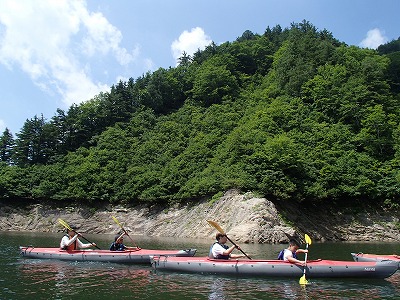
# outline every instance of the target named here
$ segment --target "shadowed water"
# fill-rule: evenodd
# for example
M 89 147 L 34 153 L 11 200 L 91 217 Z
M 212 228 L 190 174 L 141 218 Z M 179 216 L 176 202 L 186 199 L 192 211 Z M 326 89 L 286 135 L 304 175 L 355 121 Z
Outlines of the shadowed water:
M 0 299 L 324 299 L 400 299 L 400 272 L 385 280 L 379 279 L 358 280 L 340 279 L 312 279 L 306 287 L 298 285 L 298 279 L 240 278 L 224 276 L 174 273 L 155 271 L 148 265 L 129 265 L 93 262 L 67 262 L 55 260 L 25 259 L 19 256 L 18 245 L 30 245 L 48 247 L 57 247 L 61 234 L 23 233 L 11 233 L 1 232 L 0 259 L 1 276 L 0 281 Z M 356 252 L 389 254 L 398 253 L 398 243 L 313 243 L 310 249 L 309 259 L 323 258 L 332 259 L 351 260 L 350 252 Z M 204 240 L 133 237 L 142 248 L 169 249 L 198 248 L 198 255 L 206 255 L 211 241 Z M 275 258 L 284 245 L 242 245 L 243 250 L 254 258 L 263 259 Z M 89 239 L 96 242 L 101 248 L 106 249 L 114 237 L 110 235 L 87 235 Z

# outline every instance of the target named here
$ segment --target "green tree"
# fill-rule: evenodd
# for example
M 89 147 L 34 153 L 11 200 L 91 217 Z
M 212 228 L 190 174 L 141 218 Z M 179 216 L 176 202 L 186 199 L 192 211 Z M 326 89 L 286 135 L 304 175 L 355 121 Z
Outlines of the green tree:
M 397 52 L 388 54 L 387 56 L 390 60 L 390 63 L 388 68 L 387 77 L 391 86 L 391 89 L 393 93 L 399 94 L 400 92 L 400 51 Z
M 17 137 L 15 148 L 15 163 L 21 166 L 25 166 L 37 164 L 45 164 L 52 155 L 51 142 L 46 134 L 47 133 L 45 119 L 44 121 L 43 115 L 39 118 L 36 116 L 32 119 L 25 122 L 21 130 L 17 135 L 18 139 Z
M 199 102 L 206 106 L 221 103 L 224 97 L 229 96 L 234 96 L 237 94 L 239 87 L 237 80 L 230 70 L 228 70 L 226 66 L 220 64 L 220 57 L 215 59 L 210 59 L 199 68 L 195 76 L 192 91 L 192 98 L 197 102 Z
M 381 55 L 386 54 L 388 54 L 400 51 L 400 36 L 397 40 L 393 40 L 385 44 L 381 45 L 377 48 L 377 50 Z
M 8 128 L 6 128 L 0 138 L 0 161 L 3 162 L 7 163 L 9 165 L 13 164 L 13 153 L 15 145 L 15 142 L 12 134 Z
M 343 44 L 339 42 L 326 30 L 319 31 L 307 21 L 283 29 L 279 26 L 267 29 L 262 36 L 246 30 L 237 40 L 218 45 L 214 43 L 190 56 L 184 54 L 178 66 L 146 73 L 135 80 L 121 81 L 111 87 L 110 92 L 101 93 L 90 100 L 73 105 L 67 111 L 59 110 L 49 122 L 37 117 L 27 121 L 15 140 L 14 155 L 8 162 L 12 141 L 9 133 L 3 134 L 0 168 L 0 198 L 74 200 L 84 202 L 102 201 L 136 203 L 187 201 L 217 194 L 231 188 L 254 191 L 275 201 L 305 201 L 319 205 L 329 202 L 373 201 L 383 203 L 388 207 L 399 206 L 400 176 L 400 116 L 396 50 L 380 54 L 376 51 Z
M 315 75 L 317 67 L 325 64 L 330 61 L 334 50 L 337 45 L 337 41 L 332 38 L 332 36 L 325 31 L 319 33 L 313 25 L 306 21 L 298 24 L 293 24 L 290 30 L 288 39 L 283 44 L 279 50 L 275 53 L 273 65 L 274 71 L 274 77 L 277 82 L 278 87 L 290 95 L 295 96 L 300 95 L 301 88 L 304 83 Z
M 359 141 L 367 152 L 372 156 L 381 160 L 385 160 L 393 157 L 394 152 L 392 135 L 394 130 L 397 125 L 396 120 L 397 118 L 393 115 L 387 115 L 384 111 L 382 105 L 377 105 L 368 109 L 367 110 L 366 117 L 361 121 L 363 126 L 358 136 Z

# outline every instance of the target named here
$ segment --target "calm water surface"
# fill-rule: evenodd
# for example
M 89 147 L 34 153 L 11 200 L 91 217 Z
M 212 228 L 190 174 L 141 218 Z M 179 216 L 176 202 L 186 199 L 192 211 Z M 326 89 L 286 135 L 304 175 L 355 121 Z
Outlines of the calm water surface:
M 297 279 L 242 278 L 208 275 L 155 272 L 150 265 L 130 265 L 90 262 L 66 262 L 54 260 L 26 259 L 20 257 L 18 249 L 19 245 L 28 245 L 48 247 L 57 247 L 62 234 L 23 233 L 0 232 L 0 272 L 0 299 L 167 299 L 324 299 L 400 299 L 400 272 L 385 280 L 314 279 L 305 287 L 300 286 Z M 356 252 L 390 254 L 399 253 L 400 247 L 397 243 L 312 243 L 309 255 L 310 259 L 324 258 L 328 259 L 351 260 L 350 252 Z M 206 255 L 211 241 L 190 239 L 147 238 L 138 236 L 133 236 L 137 244 L 143 248 L 162 249 L 198 248 L 197 255 Z M 263 259 L 275 258 L 284 245 L 241 245 L 244 251 L 254 258 Z M 113 235 L 86 235 L 88 239 L 95 242 L 102 248 L 107 249 L 113 238 Z

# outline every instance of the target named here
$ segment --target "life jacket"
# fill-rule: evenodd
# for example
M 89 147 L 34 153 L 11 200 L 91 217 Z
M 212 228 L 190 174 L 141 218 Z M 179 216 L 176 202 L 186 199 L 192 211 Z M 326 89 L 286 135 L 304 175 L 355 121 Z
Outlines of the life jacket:
M 64 246 L 62 250 L 77 250 L 77 238 L 72 244 L 68 246 Z M 64 235 L 67 236 L 68 236 L 69 239 L 69 235 Z
M 112 251 L 123 251 L 127 248 L 126 247 L 124 244 L 120 244 L 115 242 L 114 241 L 111 245 L 109 250 Z
M 278 255 L 278 258 L 276 259 L 280 260 L 284 260 L 284 253 L 286 249 L 284 249 L 280 251 Z M 292 254 L 293 258 L 298 259 L 296 252 L 292 252 Z
M 221 246 L 225 249 L 229 249 L 229 246 L 225 245 L 226 244 L 221 244 L 217 242 L 216 242 L 212 244 L 209 251 L 209 258 L 214 259 L 229 259 L 230 257 L 230 255 L 222 255 L 220 254 L 216 257 L 214 257 L 212 253 L 212 249 L 215 244 L 219 244 Z
M 284 249 L 280 251 L 277 258 L 279 260 L 284 260 L 284 254 L 285 250 L 284 252 L 285 249 Z

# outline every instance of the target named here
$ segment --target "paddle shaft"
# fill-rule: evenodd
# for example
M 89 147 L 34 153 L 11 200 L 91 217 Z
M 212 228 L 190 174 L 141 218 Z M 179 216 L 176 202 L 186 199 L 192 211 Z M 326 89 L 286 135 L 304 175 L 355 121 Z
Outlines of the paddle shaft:
M 116 218 L 117 217 L 112 216 L 113 219 L 116 223 L 123 231 L 125 235 L 127 235 L 132 242 L 135 247 L 138 247 L 134 241 L 130 236 L 128 233 Z
M 225 233 L 226 238 L 241 252 L 243 253 L 241 254 L 244 254 L 247 258 L 251 260 L 252 258 L 247 255 L 244 251 L 241 251 L 243 250 L 236 245 L 238 244 L 235 244 Z
M 73 231 L 75 234 L 79 235 L 85 240 L 91 244 L 98 249 L 101 250 L 99 247 L 92 242 L 87 239 L 83 236 L 81 235 L 73 229 L 63 220 L 59 218 L 58 221 L 60 224 L 70 231 Z
M 214 221 L 210 220 L 207 220 L 208 223 L 215 228 L 221 233 L 224 234 L 231 243 L 249 259 L 251 260 L 252 258 L 250 257 L 242 250 L 230 239 L 229 238 L 220 226 L 219 224 Z
M 306 271 L 307 261 L 308 252 L 305 253 L 305 257 L 304 266 L 303 273 L 304 277 L 306 275 Z M 307 242 L 306 246 L 306 250 L 308 250 L 308 248 L 309 244 Z
M 134 241 L 123 227 L 121 225 L 121 228 L 126 236 L 128 236 L 128 237 L 132 242 L 134 246 L 138 247 Z

